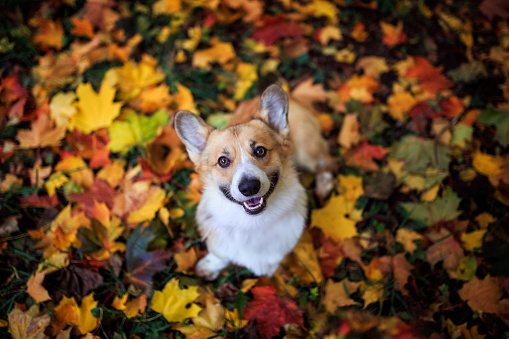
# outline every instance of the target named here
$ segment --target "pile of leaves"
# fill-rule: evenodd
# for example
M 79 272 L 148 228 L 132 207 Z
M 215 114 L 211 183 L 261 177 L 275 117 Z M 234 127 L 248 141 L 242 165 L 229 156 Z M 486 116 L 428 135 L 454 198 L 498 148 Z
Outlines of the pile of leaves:
M 270 0 L 170 0 L 126 1 L 104 0 L 3 1 L 0 14 L 0 337 L 25 338 L 224 337 L 401 338 L 501 338 L 509 334 L 509 24 L 509 8 L 503 0 L 471 2 L 360 0 Z M 218 129 L 226 126 L 239 103 L 257 96 L 271 83 L 279 83 L 292 95 L 315 111 L 336 164 L 334 193 L 324 200 L 313 194 L 313 175 L 303 173 L 301 178 L 309 193 L 309 223 L 298 245 L 286 258 L 273 278 L 256 277 L 243 267 L 228 266 L 216 281 L 207 282 L 195 275 L 194 264 L 206 254 L 194 217 L 202 186 L 171 123 L 178 109 L 192 110 Z

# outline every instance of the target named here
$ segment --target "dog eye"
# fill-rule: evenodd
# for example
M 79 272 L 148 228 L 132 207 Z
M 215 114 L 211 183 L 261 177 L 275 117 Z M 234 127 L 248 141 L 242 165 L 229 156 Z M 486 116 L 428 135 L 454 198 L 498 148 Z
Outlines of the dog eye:
M 229 166 L 230 165 L 230 161 L 227 157 L 223 156 L 222 156 L 218 159 L 218 163 L 220 167 L 225 168 Z
M 266 148 L 262 146 L 257 146 L 255 150 L 255 156 L 259 158 L 263 158 L 266 154 L 267 153 L 267 149 Z

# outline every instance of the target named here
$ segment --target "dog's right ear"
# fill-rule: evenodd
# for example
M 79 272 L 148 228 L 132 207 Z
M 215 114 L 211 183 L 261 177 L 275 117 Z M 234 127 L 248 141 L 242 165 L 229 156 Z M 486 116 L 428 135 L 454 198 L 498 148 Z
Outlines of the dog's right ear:
M 175 116 L 175 127 L 177 134 L 186 147 L 191 160 L 196 164 L 199 159 L 199 156 L 205 148 L 208 137 L 213 128 L 207 124 L 205 122 L 201 117 L 191 112 L 183 110 L 178 112 Z
M 279 85 L 273 84 L 264 91 L 259 102 L 259 117 L 263 120 L 274 130 L 282 135 L 287 136 L 289 132 L 288 121 L 288 98 L 284 90 Z

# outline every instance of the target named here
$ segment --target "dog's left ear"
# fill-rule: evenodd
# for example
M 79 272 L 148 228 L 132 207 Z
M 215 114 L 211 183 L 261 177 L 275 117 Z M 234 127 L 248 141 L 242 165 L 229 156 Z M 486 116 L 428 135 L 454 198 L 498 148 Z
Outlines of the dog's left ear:
M 259 117 L 263 120 L 273 129 L 277 132 L 285 136 L 287 136 L 289 132 L 288 119 L 288 98 L 285 92 L 279 85 L 273 84 L 264 91 L 259 102 Z

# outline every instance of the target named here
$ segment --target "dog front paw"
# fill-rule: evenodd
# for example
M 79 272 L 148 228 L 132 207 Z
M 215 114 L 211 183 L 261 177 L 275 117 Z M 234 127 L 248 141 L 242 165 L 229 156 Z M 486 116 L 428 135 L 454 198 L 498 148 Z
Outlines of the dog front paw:
M 223 261 L 211 253 L 209 253 L 203 258 L 198 262 L 195 268 L 195 271 L 197 275 L 204 278 L 209 281 L 214 280 L 217 278 L 220 272 L 223 268 L 227 266 L 228 262 Z

